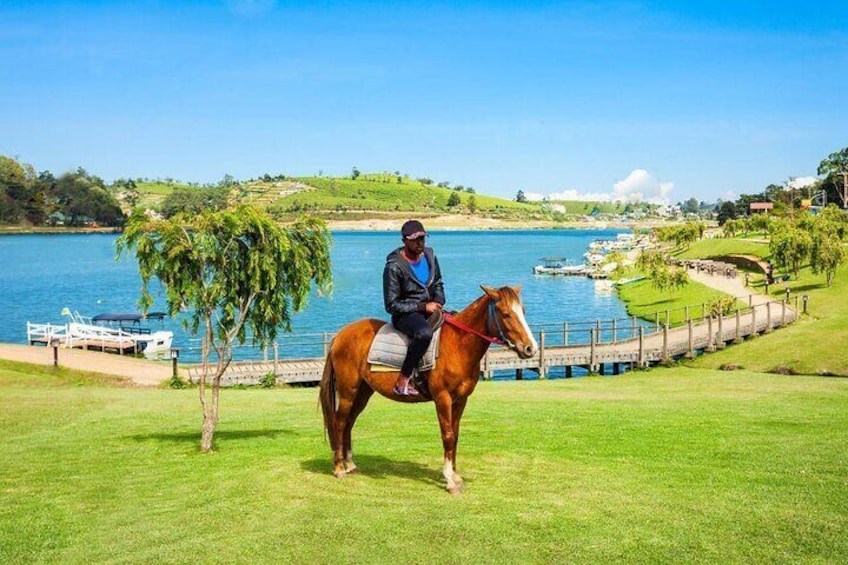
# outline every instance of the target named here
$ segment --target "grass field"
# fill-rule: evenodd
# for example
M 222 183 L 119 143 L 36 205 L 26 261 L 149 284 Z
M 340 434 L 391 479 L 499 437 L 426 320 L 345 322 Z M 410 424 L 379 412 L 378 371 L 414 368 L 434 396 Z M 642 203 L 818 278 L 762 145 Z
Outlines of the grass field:
M 224 390 L 216 453 L 198 454 L 200 413 L 195 391 L 121 388 L 83 375 L 0 361 L 0 435 L 4 452 L 0 496 L 0 563 L 136 563 L 541 563 L 564 562 L 692 563 L 841 562 L 848 551 L 848 379 L 768 375 L 681 368 L 568 380 L 482 383 L 467 407 L 459 453 L 459 468 L 466 480 L 465 493 L 454 498 L 443 491 L 440 441 L 432 405 L 403 406 L 375 398 L 360 420 L 353 439 L 362 474 L 334 480 L 314 389 Z

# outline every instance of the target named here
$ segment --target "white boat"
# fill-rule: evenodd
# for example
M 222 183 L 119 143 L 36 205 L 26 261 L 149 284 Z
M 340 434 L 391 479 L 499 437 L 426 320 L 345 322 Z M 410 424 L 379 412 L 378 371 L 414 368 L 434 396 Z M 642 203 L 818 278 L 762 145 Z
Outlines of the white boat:
M 569 276 L 586 275 L 586 265 L 574 265 L 570 260 L 560 257 L 544 257 L 539 259 L 544 264 L 533 266 L 533 273 L 537 275 Z
M 163 319 L 164 313 L 152 313 L 145 317 L 140 314 L 107 313 L 89 318 L 66 308 L 61 313 L 69 318 L 66 326 L 27 323 L 28 342 L 49 344 L 57 342 L 68 348 L 98 348 L 104 351 L 131 352 L 143 352 L 146 357 L 151 358 L 165 357 L 169 354 L 173 341 L 173 332 L 165 330 L 153 331 L 148 327 L 141 324 L 144 319 Z

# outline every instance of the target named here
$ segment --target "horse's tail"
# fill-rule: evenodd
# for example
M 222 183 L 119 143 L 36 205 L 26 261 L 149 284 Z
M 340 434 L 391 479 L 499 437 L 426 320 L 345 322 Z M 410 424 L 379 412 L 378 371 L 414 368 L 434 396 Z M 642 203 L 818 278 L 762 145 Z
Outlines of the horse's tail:
M 332 358 L 332 343 L 331 344 L 325 362 L 324 370 L 320 384 L 319 400 L 323 414 L 325 430 L 329 439 L 332 449 L 335 450 L 335 434 L 332 432 L 335 426 L 336 404 L 336 378 Z

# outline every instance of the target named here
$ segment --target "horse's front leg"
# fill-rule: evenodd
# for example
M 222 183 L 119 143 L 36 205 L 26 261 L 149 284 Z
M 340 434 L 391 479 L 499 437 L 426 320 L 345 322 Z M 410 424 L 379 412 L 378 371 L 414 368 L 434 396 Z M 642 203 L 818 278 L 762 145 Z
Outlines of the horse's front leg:
M 441 431 L 444 453 L 444 462 L 443 475 L 447 482 L 446 489 L 452 494 L 460 494 L 462 487 L 462 483 L 455 480 L 456 475 L 454 468 L 456 441 L 452 417 L 453 400 L 448 392 L 443 392 L 434 399 Z
M 456 456 L 460 434 L 460 423 L 467 401 L 467 397 L 463 396 L 454 401 L 451 412 L 454 441 L 454 447 L 452 455 L 452 465 L 454 482 L 462 486 L 463 480 L 457 471 Z

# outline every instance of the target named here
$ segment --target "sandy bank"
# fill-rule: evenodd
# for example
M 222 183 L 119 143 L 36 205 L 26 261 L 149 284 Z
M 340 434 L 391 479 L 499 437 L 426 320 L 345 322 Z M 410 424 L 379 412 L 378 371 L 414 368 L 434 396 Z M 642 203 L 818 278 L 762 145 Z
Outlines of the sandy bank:
M 157 386 L 171 378 L 172 368 L 168 362 L 155 361 L 100 352 L 59 348 L 58 353 L 59 365 L 68 368 L 122 377 L 139 386 Z M 43 365 L 53 365 L 53 349 L 49 347 L 14 344 L 0 344 L 0 359 Z

